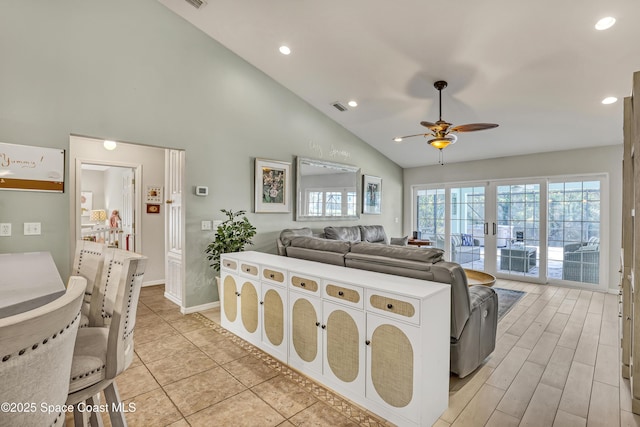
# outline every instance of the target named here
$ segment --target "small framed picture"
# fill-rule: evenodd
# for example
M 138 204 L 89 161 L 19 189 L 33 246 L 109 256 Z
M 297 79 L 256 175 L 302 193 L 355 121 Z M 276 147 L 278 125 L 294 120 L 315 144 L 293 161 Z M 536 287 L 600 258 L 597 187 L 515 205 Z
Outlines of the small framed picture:
M 150 203 L 155 204 L 162 203 L 163 193 L 163 186 L 147 186 L 146 189 L 145 203 Z
M 368 175 L 363 175 L 363 191 L 362 210 L 363 214 L 381 214 L 381 178 Z
M 291 204 L 290 200 L 291 188 L 291 163 L 256 158 L 255 163 L 255 213 L 286 213 L 291 211 Z
M 159 214 L 160 212 L 160 204 L 147 204 L 146 207 L 146 213 L 151 214 Z

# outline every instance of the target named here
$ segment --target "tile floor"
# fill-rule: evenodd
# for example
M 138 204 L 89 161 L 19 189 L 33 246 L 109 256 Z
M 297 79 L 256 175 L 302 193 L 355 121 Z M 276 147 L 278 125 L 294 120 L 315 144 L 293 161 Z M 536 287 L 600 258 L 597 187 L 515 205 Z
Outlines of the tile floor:
M 617 295 L 499 280 L 496 286 L 528 292 L 499 323 L 496 350 L 475 373 L 463 379 L 451 377 L 449 407 L 434 426 L 440 427 L 451 426 L 640 426 L 640 417 L 631 413 L 630 383 L 620 376 Z M 140 299 L 136 329 L 136 357 L 132 365 L 117 381 L 121 397 L 125 403 L 134 403 L 137 411 L 126 414 L 129 426 L 383 426 L 388 423 L 312 382 L 219 327 L 219 310 L 211 310 L 198 314 L 183 316 L 174 304 L 164 298 L 162 285 L 143 288 Z M 73 425 L 68 415 L 67 426 Z M 103 416 L 107 426 L 109 416 Z

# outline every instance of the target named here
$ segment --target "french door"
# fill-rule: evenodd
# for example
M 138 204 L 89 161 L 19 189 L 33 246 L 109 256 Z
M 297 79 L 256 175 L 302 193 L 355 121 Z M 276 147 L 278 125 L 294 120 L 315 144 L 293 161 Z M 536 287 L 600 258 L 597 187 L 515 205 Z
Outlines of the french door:
M 415 229 L 421 238 L 431 240 L 433 246 L 443 249 L 447 260 L 461 264 L 465 268 L 485 271 L 502 278 L 533 282 L 561 284 L 566 283 L 575 286 L 606 288 L 606 264 L 601 263 L 601 250 L 607 247 L 607 235 L 601 232 L 602 224 L 607 224 L 608 198 L 605 191 L 607 178 L 604 174 L 581 177 L 563 177 L 492 181 L 488 182 L 414 187 Z
M 539 282 L 546 282 L 546 272 L 544 259 L 546 252 L 546 240 L 544 234 L 546 217 L 540 213 L 546 211 L 545 180 L 509 181 L 504 181 L 492 183 L 493 193 L 495 194 L 493 206 L 495 210 L 490 226 L 490 230 L 494 238 L 495 250 L 495 263 L 492 271 L 496 276 L 516 280 L 526 277 L 528 281 Z

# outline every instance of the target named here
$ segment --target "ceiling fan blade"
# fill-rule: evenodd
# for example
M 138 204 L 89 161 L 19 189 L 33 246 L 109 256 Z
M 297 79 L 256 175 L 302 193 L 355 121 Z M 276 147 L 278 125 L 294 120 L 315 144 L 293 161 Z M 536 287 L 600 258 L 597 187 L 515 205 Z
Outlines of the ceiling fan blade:
M 425 137 L 431 135 L 422 133 L 420 134 L 408 135 L 407 136 L 395 137 L 393 140 L 396 142 L 401 142 L 403 139 L 408 138 L 419 136 L 423 136 Z
M 499 126 L 498 124 L 488 123 L 473 123 L 471 124 L 467 124 L 456 126 L 450 129 L 450 132 L 467 132 L 484 130 L 494 128 Z
M 421 121 L 420 124 L 423 126 L 433 130 L 435 127 L 436 129 L 440 127 L 438 124 L 430 122 L 425 121 Z

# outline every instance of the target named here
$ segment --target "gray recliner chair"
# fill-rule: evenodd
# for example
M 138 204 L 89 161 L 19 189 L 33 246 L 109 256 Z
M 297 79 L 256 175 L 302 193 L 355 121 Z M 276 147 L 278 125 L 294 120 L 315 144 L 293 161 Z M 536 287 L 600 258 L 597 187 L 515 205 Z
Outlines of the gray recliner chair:
M 435 281 L 446 282 L 447 276 L 452 278 L 451 309 L 450 354 L 450 370 L 462 378 L 473 372 L 495 348 L 498 314 L 498 298 L 496 293 L 492 288 L 480 285 L 468 287 L 467 279 L 463 269 L 456 263 L 442 262 L 433 265 L 432 270 L 436 277 Z

